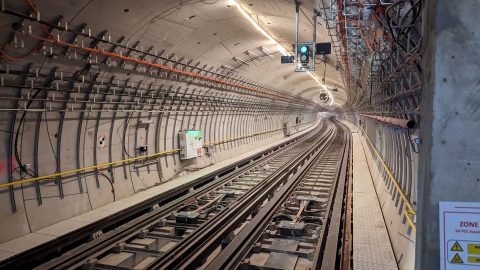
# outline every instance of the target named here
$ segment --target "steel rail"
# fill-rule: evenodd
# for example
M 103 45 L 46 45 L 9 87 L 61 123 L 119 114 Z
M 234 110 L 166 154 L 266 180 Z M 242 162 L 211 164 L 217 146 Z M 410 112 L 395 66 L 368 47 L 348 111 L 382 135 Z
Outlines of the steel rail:
M 343 239 L 343 230 L 344 214 L 345 209 L 343 204 L 345 199 L 347 172 L 351 143 L 351 134 L 347 131 L 348 129 L 344 126 L 345 131 L 344 135 L 346 139 L 343 151 L 343 156 L 339 172 L 336 189 L 334 195 L 330 199 L 330 204 L 331 208 L 329 218 L 327 222 L 327 226 L 323 229 L 323 233 L 327 233 L 325 241 L 319 242 L 321 245 L 317 246 L 317 251 L 315 255 L 314 263 L 315 263 L 312 269 L 317 270 L 317 269 L 326 270 L 334 270 L 340 267 L 342 254 L 341 252 L 342 248 L 341 244 Z

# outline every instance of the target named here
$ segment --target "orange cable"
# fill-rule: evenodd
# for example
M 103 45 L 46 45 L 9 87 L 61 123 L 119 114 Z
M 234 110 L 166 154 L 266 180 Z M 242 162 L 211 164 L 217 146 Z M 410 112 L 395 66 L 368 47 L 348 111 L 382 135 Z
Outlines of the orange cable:
M 66 42 L 61 40 L 57 40 L 49 38 L 45 38 L 38 36 L 32 34 L 31 37 L 35 39 L 62 45 L 72 48 L 84 50 L 92 53 L 103 54 L 103 55 L 121 59 L 161 69 L 177 73 L 200 78 L 207 80 L 224 84 L 244 89 L 277 97 L 282 99 L 285 101 L 290 101 L 299 102 L 305 105 L 315 105 L 306 102 L 297 100 L 292 97 L 280 94 L 274 93 L 270 93 L 266 91 L 259 90 L 252 87 L 246 86 L 239 84 L 222 80 L 197 73 L 183 70 L 159 64 L 151 62 L 144 60 L 137 59 L 132 57 L 120 55 L 115 53 L 104 51 L 97 49 L 86 47 L 84 47 Z

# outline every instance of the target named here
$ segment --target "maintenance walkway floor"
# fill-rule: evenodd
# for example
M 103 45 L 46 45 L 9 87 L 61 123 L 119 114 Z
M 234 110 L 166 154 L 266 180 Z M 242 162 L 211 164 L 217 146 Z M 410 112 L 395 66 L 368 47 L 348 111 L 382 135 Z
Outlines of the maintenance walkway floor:
M 372 178 L 367 162 L 367 155 L 371 154 L 366 150 L 364 139 L 353 125 L 348 125 L 352 131 L 353 147 L 353 270 L 397 270 L 398 268 L 380 205 L 374 186 Z

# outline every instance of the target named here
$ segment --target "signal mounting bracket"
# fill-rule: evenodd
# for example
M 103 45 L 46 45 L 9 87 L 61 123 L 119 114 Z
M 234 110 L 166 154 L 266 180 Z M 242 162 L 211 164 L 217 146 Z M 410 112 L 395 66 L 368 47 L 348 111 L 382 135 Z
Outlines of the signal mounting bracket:
M 319 13 L 316 9 L 314 10 L 313 21 L 313 36 L 311 41 L 299 42 L 299 20 L 300 14 L 299 16 L 301 2 L 299 0 L 295 0 L 296 18 L 295 17 L 296 23 L 295 35 L 294 52 L 294 72 L 300 72 L 315 71 L 316 67 L 315 59 L 316 55 L 316 35 L 317 17 Z M 299 48 L 305 48 L 310 51 L 311 48 L 311 54 L 308 50 L 307 55 L 308 59 L 303 59 L 299 57 Z

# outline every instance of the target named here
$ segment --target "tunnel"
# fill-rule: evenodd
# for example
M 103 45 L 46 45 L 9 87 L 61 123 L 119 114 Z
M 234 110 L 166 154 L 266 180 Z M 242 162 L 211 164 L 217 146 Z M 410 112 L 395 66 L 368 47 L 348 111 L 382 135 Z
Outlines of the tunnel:
M 479 114 L 480 34 L 476 26 L 480 1 L 412 0 L 17 0 L 0 0 L 0 269 L 180 269 L 463 270 L 480 269 L 480 159 Z

